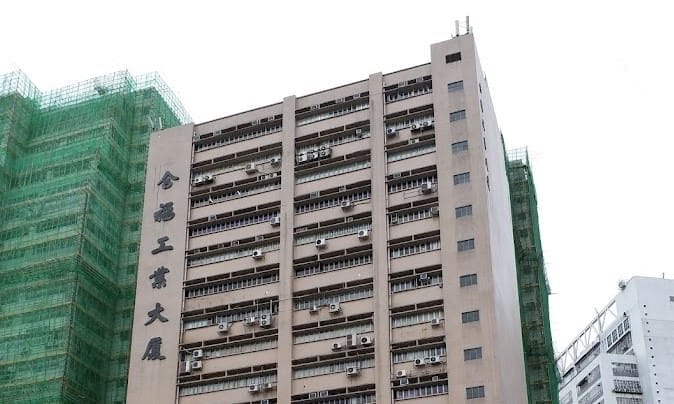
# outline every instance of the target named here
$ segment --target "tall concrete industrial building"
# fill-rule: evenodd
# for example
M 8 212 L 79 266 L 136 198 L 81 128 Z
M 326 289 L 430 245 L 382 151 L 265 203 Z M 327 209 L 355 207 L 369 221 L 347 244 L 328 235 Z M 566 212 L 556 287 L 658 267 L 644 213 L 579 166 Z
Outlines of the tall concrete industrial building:
M 621 291 L 608 304 L 557 358 L 557 365 L 563 377 L 559 386 L 560 404 L 665 404 L 674 402 L 674 280 L 642 277 L 635 277 L 627 282 L 620 282 Z
M 526 403 L 536 378 L 550 390 L 551 345 L 547 315 L 547 292 L 535 214 L 535 197 L 526 159 L 519 157 L 508 163 L 486 81 L 479 62 L 472 33 L 432 45 L 430 63 L 387 74 L 371 74 L 368 79 L 302 97 L 288 96 L 282 102 L 196 125 L 185 125 L 155 133 L 150 139 L 129 376 L 127 403 L 385 403 L 403 401 L 410 403 Z M 511 211 L 520 215 L 518 250 L 516 257 Z M 536 310 L 520 309 L 518 289 L 527 293 Z M 510 203 L 509 178 L 521 197 L 518 206 Z M 523 323 L 540 333 L 522 342 Z M 525 369 L 525 357 L 543 356 Z M 550 396 L 534 402 L 554 402 Z
M 38 90 L 24 74 L 14 73 L 0 76 L 0 403 L 123 403 L 125 399 L 146 163 L 149 135 L 151 130 L 184 124 L 190 120 L 165 84 L 155 75 L 133 77 L 123 71 L 45 93 Z

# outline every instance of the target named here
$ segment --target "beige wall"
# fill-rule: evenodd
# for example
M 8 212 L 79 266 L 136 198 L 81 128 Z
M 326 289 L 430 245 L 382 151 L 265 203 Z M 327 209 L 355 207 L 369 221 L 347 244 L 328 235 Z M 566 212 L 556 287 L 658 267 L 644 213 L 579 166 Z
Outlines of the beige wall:
M 167 403 L 175 401 L 176 390 L 175 385 L 179 358 L 178 345 L 180 341 L 182 302 L 182 285 L 184 269 L 184 253 L 186 242 L 185 230 L 189 208 L 186 196 L 189 192 L 190 176 L 190 159 L 192 147 L 192 124 L 154 133 L 150 139 L 139 260 L 139 264 L 129 370 L 127 400 L 128 404 L 158 402 Z M 166 357 L 162 360 L 142 360 L 149 340 L 155 337 L 162 337 L 161 354 Z M 175 217 L 169 221 L 155 222 L 153 214 L 159 207 L 159 203 L 174 202 Z M 170 272 L 166 274 L 166 288 L 153 288 L 149 277 L 160 265 L 168 268 Z M 144 325 L 149 319 L 147 312 L 155 308 L 155 303 L 160 303 L 165 310 L 160 314 L 169 320 L 164 323 L 158 320 L 148 325 Z M 156 184 L 167 170 L 179 178 L 168 190 Z M 154 255 L 150 252 L 158 246 L 157 238 L 169 236 L 168 244 L 175 249 Z
M 198 135 L 282 113 L 284 131 L 192 154 L 188 139 L 180 137 L 180 146 L 167 151 L 155 142 L 151 147 L 149 172 L 160 170 L 167 155 L 181 160 L 184 178 L 189 178 L 189 164 L 241 152 L 282 141 L 282 189 L 180 212 L 183 220 L 200 218 L 271 202 L 280 202 L 281 226 L 271 228 L 266 222 L 182 241 L 188 249 L 206 247 L 264 233 L 280 232 L 280 250 L 266 253 L 260 262 L 247 257 L 186 269 L 185 280 L 228 274 L 257 265 L 279 264 L 280 282 L 187 300 L 182 310 L 217 310 L 218 306 L 267 297 L 279 298 L 279 312 L 275 319 L 279 348 L 229 357 L 204 360 L 204 369 L 190 376 L 203 380 L 209 373 L 216 380 L 231 371 L 249 372 L 258 365 L 276 363 L 277 381 L 274 392 L 254 395 L 241 388 L 179 398 L 178 402 L 256 402 L 264 398 L 276 398 L 278 403 L 290 403 L 291 396 L 330 389 L 376 384 L 376 402 L 391 402 L 395 371 L 404 369 L 416 377 L 447 373 L 451 402 L 465 402 L 465 387 L 485 385 L 487 403 L 526 403 L 526 397 L 509 202 L 502 145 L 488 91 L 479 66 L 472 35 L 466 35 L 431 46 L 431 63 L 385 75 L 374 73 L 366 80 L 299 98 L 287 97 L 284 102 L 195 126 Z M 373 312 L 374 330 L 360 334 L 374 336 L 375 368 L 364 369 L 356 378 L 340 373 L 293 379 L 293 361 L 313 359 L 330 360 L 345 352 L 332 352 L 332 342 L 344 343 L 344 336 L 293 345 L 293 327 L 311 324 L 329 328 L 337 322 Z M 369 149 L 371 168 L 295 185 L 295 138 L 358 122 L 369 121 L 370 137 L 332 147 L 332 158 Z M 436 152 L 387 163 L 385 146 L 418 136 L 403 128 L 393 139 L 385 136 L 384 116 L 431 104 L 435 122 L 434 135 Z M 293 309 L 293 293 L 371 277 L 374 290 L 373 297 L 343 303 L 339 315 L 327 313 L 325 306 L 319 313 Z M 329 220 L 371 212 L 372 236 L 365 242 L 352 235 L 329 239 L 327 248 L 318 251 L 313 244 L 294 246 L 294 229 Z M 334 207 L 296 215 L 294 209 L 295 196 L 367 180 L 371 181 L 371 197 L 347 211 Z M 372 245 L 373 263 L 299 278 L 293 276 L 293 260 L 336 252 L 364 245 Z M 391 345 L 444 336 L 447 352 L 442 365 L 417 369 L 409 362 L 392 365 Z M 295 125 L 295 110 L 365 91 L 369 92 L 369 109 L 300 126 Z M 443 299 L 444 321 L 434 328 L 430 322 L 390 329 L 390 309 Z M 386 177 L 390 174 L 436 165 L 437 189 L 429 195 L 415 189 L 389 194 Z M 391 295 L 388 275 L 441 263 L 443 283 Z M 442 249 L 390 260 L 388 241 L 439 230 Z M 441 215 L 398 225 L 388 224 L 387 208 L 428 200 L 441 207 Z M 434 92 L 391 103 L 385 103 L 384 87 L 432 74 Z M 205 347 L 219 337 L 213 325 L 183 332 L 182 344 Z M 163 349 L 174 352 L 172 372 L 161 373 L 175 395 L 178 327 L 176 323 Z M 139 334 L 134 334 L 134 349 L 141 349 L 148 302 L 139 285 L 139 303 L 135 319 Z M 135 360 L 132 352 L 132 375 L 144 380 L 153 364 Z M 212 187 L 247 178 L 241 170 L 218 175 Z M 150 220 L 143 229 L 143 241 L 156 242 L 156 225 L 151 220 L 151 209 L 144 213 Z M 463 349 L 482 346 L 484 358 L 464 363 Z M 228 334 L 229 341 L 254 331 L 236 321 Z M 459 288 L 460 275 L 478 273 L 478 285 Z M 473 216 L 455 219 L 454 207 L 473 204 Z M 461 312 L 480 310 L 480 322 L 462 324 Z M 457 252 L 457 241 L 475 238 L 475 250 Z M 452 175 L 470 171 L 471 183 L 454 186 Z M 468 152 L 452 154 L 451 143 L 468 140 Z M 130 398 L 146 397 L 141 385 L 130 383 Z M 466 109 L 466 119 L 449 123 L 449 112 Z M 464 91 L 448 93 L 447 83 L 464 80 Z M 460 51 L 463 59 L 458 63 L 445 64 L 445 55 Z M 446 402 L 447 395 L 407 402 Z M 146 206 L 157 205 L 156 195 L 146 194 Z M 182 294 L 177 283 L 173 304 L 179 304 Z M 186 210 L 188 188 L 182 188 L 182 207 Z M 176 268 L 182 264 L 182 251 L 174 255 Z M 479 111 L 481 98 L 486 111 Z M 190 132 L 189 127 L 174 132 Z M 486 131 L 480 128 L 484 118 Z

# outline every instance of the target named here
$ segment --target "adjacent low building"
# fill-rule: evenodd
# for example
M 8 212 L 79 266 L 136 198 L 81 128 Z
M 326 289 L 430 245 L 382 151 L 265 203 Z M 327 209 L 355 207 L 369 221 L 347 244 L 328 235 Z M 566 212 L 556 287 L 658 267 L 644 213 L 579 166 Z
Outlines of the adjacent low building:
M 559 388 L 560 404 L 629 404 L 674 403 L 674 280 L 642 277 L 635 277 L 627 282 L 620 282 L 620 292 L 557 358 L 558 369 L 563 376 Z

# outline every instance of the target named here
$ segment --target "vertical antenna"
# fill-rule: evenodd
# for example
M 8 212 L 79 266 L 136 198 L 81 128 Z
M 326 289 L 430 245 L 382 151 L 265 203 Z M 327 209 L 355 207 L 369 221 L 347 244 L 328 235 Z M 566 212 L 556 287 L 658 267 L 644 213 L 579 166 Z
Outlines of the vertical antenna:
M 471 33 L 471 29 L 469 21 L 469 16 L 466 16 L 466 32 L 467 34 Z
M 459 20 L 455 20 L 455 36 L 458 37 L 460 35 Z

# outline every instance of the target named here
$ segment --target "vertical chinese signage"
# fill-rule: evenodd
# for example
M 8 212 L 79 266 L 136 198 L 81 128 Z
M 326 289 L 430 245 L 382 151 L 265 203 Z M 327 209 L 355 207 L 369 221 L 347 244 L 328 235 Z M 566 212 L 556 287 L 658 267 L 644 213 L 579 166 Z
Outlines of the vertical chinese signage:
M 179 352 L 182 297 L 182 285 L 184 270 L 185 230 L 188 211 L 188 201 L 191 155 L 192 125 L 187 125 L 153 134 L 150 140 L 138 270 L 127 397 L 127 404 L 139 403 L 146 404 L 150 402 L 174 403 L 176 395 L 176 380 Z

